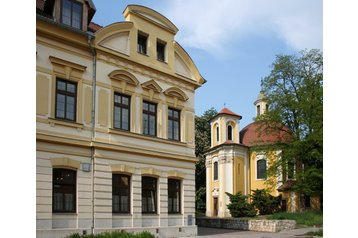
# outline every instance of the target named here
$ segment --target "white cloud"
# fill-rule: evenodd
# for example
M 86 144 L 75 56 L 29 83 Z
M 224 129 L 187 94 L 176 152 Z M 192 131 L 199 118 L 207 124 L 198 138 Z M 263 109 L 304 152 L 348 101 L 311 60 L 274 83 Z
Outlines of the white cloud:
M 290 47 L 294 49 L 299 50 L 306 48 L 318 48 L 322 49 L 323 27 L 323 17 L 322 0 L 189 0 L 173 0 L 166 2 L 166 7 L 162 12 L 167 16 L 177 25 L 180 30 L 177 37 L 179 42 L 185 46 L 202 49 L 215 53 L 223 52 L 228 49 L 227 45 L 233 43 L 243 37 L 254 35 L 267 36 L 271 36 L 282 39 Z

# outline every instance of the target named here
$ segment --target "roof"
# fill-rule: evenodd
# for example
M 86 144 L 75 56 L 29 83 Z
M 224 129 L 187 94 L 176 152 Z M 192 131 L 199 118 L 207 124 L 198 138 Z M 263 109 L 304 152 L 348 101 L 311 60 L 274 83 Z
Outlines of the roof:
M 242 116 L 237 114 L 233 112 L 229 109 L 225 107 L 222 110 L 216 114 L 210 121 L 217 117 L 217 116 L 222 115 L 228 115 L 232 116 L 237 117 L 240 119 L 242 119 Z
M 268 133 L 268 129 L 266 129 L 267 127 L 263 125 L 261 126 L 260 127 L 258 122 L 254 122 L 248 125 L 240 131 L 240 142 L 246 146 L 265 145 L 280 143 L 283 143 L 287 141 L 287 134 L 283 131 L 277 130 L 277 132 L 272 132 Z
M 102 28 L 104 27 L 96 23 L 92 22 L 90 22 L 88 26 L 88 30 L 92 32 L 95 32 L 101 29 Z
M 283 191 L 286 191 L 291 190 L 291 189 L 296 182 L 296 180 L 290 180 L 292 179 L 288 180 L 276 189 L 281 192 Z

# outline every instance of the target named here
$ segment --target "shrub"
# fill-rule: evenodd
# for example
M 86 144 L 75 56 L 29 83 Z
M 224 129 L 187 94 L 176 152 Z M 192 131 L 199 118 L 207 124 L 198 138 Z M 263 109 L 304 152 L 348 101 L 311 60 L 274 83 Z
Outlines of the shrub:
M 251 203 L 250 205 L 247 200 L 248 196 L 243 195 L 241 192 L 239 192 L 235 195 L 233 195 L 229 193 L 225 193 L 229 196 L 230 202 L 229 206 L 228 204 L 228 209 L 229 209 L 232 216 L 233 217 L 252 217 L 256 215 L 256 212 L 254 207 Z
M 280 209 L 280 204 L 281 196 L 275 197 L 270 194 L 267 190 L 263 189 L 258 189 L 254 190 L 251 191 L 253 191 L 253 195 L 251 195 L 252 201 L 251 205 L 252 204 L 258 211 L 259 209 L 259 214 L 262 215 L 271 214 L 279 211 Z

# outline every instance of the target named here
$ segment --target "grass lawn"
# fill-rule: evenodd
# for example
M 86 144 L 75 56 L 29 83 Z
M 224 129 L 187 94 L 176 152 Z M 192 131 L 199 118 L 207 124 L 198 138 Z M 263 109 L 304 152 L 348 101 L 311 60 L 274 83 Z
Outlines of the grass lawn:
M 280 213 L 276 213 L 268 216 L 266 218 L 270 220 L 282 220 L 286 219 L 291 220 L 295 220 L 298 225 L 309 226 L 322 226 L 323 224 L 323 213 L 321 212 L 309 212 L 295 213 L 291 213 L 284 212 Z

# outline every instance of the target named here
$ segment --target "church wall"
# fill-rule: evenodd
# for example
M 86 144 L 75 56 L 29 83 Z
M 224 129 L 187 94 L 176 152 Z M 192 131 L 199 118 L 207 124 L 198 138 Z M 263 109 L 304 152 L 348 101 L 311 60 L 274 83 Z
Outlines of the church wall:
M 245 194 L 245 187 L 244 170 L 245 166 L 244 165 L 244 158 L 240 157 L 235 157 L 234 160 L 233 169 L 234 193 L 235 194 L 238 192 L 242 192 L 240 193 Z

